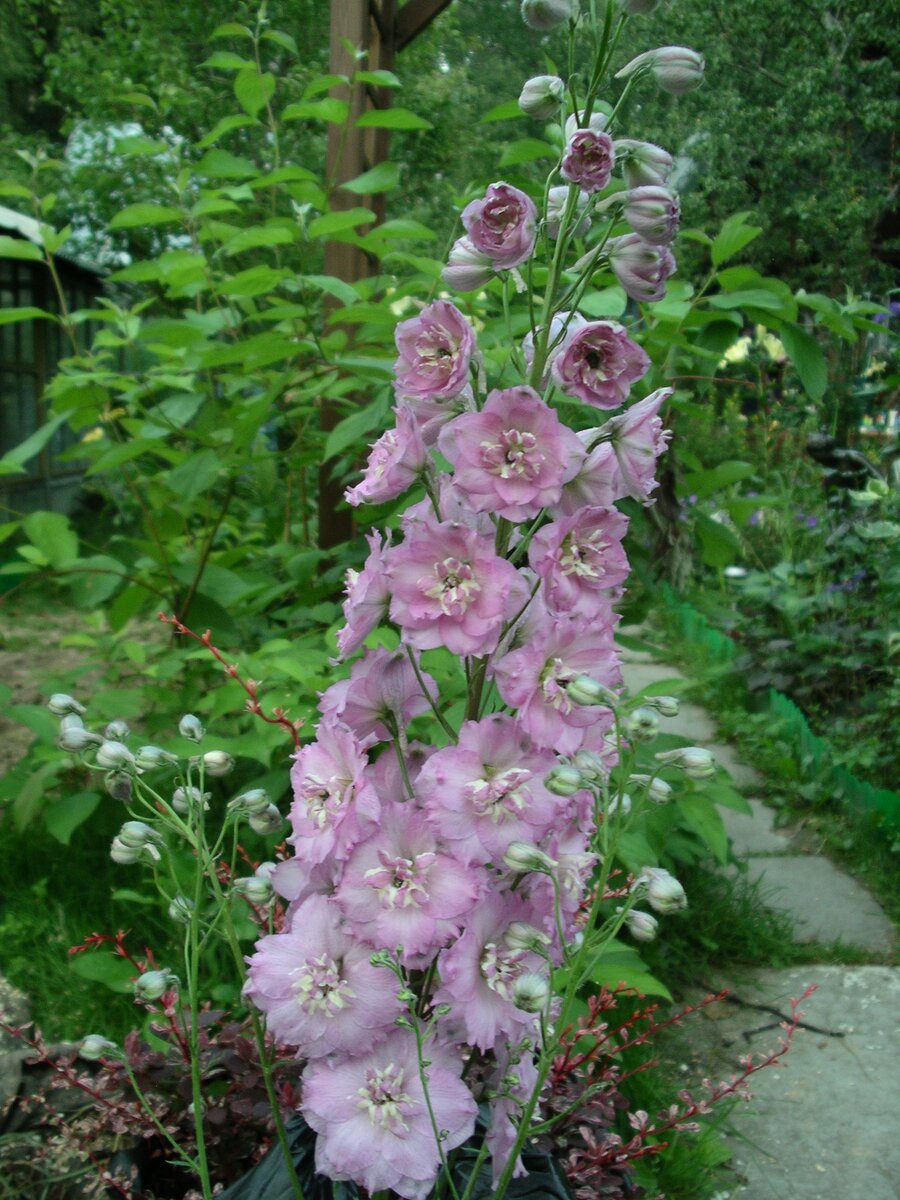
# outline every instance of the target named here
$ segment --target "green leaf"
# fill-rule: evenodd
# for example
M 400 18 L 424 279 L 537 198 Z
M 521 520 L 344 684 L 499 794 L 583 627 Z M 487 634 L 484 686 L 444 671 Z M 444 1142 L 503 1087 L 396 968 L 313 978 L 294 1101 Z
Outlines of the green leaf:
M 701 547 L 702 559 L 706 565 L 714 567 L 723 567 L 735 562 L 741 555 L 740 544 L 732 531 L 703 512 L 695 510 L 693 516 Z
M 282 120 L 288 121 L 297 120 L 323 120 L 331 123 L 342 124 L 347 118 L 349 111 L 349 106 L 346 101 L 332 97 L 327 97 L 317 101 L 305 101 L 289 104 L 284 110 L 281 115 Z
M 325 461 L 336 456 L 349 446 L 380 425 L 383 421 L 387 411 L 386 401 L 379 400 L 355 411 L 340 421 L 329 433 L 325 444 L 323 456 Z
M 247 27 L 237 22 L 224 22 L 217 26 L 214 31 L 210 34 L 210 40 L 225 37 L 237 36 L 242 37 L 246 37 L 252 40 L 253 35 L 251 30 Z
M 558 158 L 559 154 L 558 150 L 545 141 L 533 138 L 525 138 L 510 143 L 505 149 L 500 159 L 499 166 L 503 168 L 533 161 L 544 158 Z
M 679 493 L 684 496 L 695 495 L 701 500 L 721 490 L 750 477 L 756 472 L 753 464 L 732 460 L 718 464 L 712 468 L 686 475 L 679 487 Z
M 668 989 L 648 971 L 646 965 L 635 950 L 614 938 L 607 946 L 603 948 L 589 967 L 589 977 L 596 983 L 611 989 L 622 983 L 645 995 L 654 995 L 661 996 L 671 1001 L 672 997 Z
M 256 119 L 245 114 L 234 114 L 221 118 L 215 125 L 197 144 L 199 149 L 206 149 L 214 144 L 228 133 L 240 128 L 260 124 Z
M 202 68 L 206 68 L 222 70 L 242 70 L 247 69 L 256 70 L 253 62 L 230 51 L 216 51 L 207 59 L 198 65 Z
M 373 109 L 359 117 L 355 124 L 359 128 L 382 128 L 398 130 L 424 130 L 434 128 L 431 123 L 405 108 L 389 108 L 387 109 Z
M 828 383 L 826 359 L 817 339 L 800 326 L 790 322 L 783 322 L 779 332 L 780 338 L 799 376 L 805 391 L 812 400 L 818 402 L 823 398 Z
M 270 72 L 260 73 L 256 68 L 252 67 L 240 71 L 235 79 L 234 88 L 236 98 L 241 106 L 251 117 L 255 117 L 271 98 L 275 90 L 275 76 Z
M 525 116 L 516 99 L 498 104 L 479 119 L 479 123 L 490 123 L 510 119 L 518 119 Z
M 728 859 L 729 841 L 722 818 L 713 802 L 704 795 L 694 793 L 680 796 L 677 805 L 678 816 L 684 823 L 708 848 L 714 855 L 720 864 L 724 865 Z
M 383 162 L 354 179 L 340 185 L 344 189 L 360 195 L 368 195 L 385 192 L 397 186 L 400 174 L 400 168 L 398 164 L 393 162 Z
M 226 255 L 233 255 L 247 250 L 268 246 L 291 244 L 294 240 L 295 235 L 293 230 L 284 226 L 255 226 L 242 230 L 223 244 L 220 251 Z
M 28 240 L 0 234 L 0 258 L 13 259 L 27 261 L 44 261 L 44 256 L 40 248 Z
M 108 951 L 99 951 L 82 953 L 69 960 L 72 972 L 82 978 L 101 983 L 111 990 L 118 993 L 128 993 L 132 988 L 134 979 L 138 973 L 129 961 Z
M 732 257 L 761 234 L 763 227 L 749 226 L 745 223 L 750 212 L 740 212 L 728 218 L 713 241 L 711 251 L 712 264 L 717 267 Z
M 310 224 L 308 230 L 310 237 L 326 237 L 336 233 L 346 232 L 362 224 L 368 224 L 376 220 L 375 214 L 371 210 L 361 207 L 355 207 L 348 210 L 331 212 L 314 219 Z
M 299 53 L 297 44 L 294 38 L 288 34 L 278 30 L 265 30 L 261 36 L 261 40 L 266 40 L 278 45 L 287 50 L 294 55 L 298 57 Z
M 127 570 L 119 561 L 107 555 L 92 555 L 78 560 L 77 569 L 66 577 L 75 605 L 81 609 L 94 610 L 107 601 L 122 585 Z
M 215 148 L 209 150 L 199 161 L 196 165 L 196 174 L 211 178 L 234 179 L 248 179 L 259 174 L 258 169 L 253 162 L 246 158 L 235 155 L 228 151 L 221 149 Z
M 299 277 L 298 282 L 303 286 L 310 286 L 333 296 L 347 306 L 355 304 L 359 298 L 353 287 L 344 281 L 332 276 L 316 275 L 304 275 Z
M 41 224 L 41 235 L 45 249 L 49 255 L 56 254 L 69 239 L 72 233 L 72 226 L 68 225 L 60 230 L 56 230 L 49 226 Z
M 191 501 L 212 486 L 218 478 L 222 467 L 217 454 L 211 450 L 205 450 L 188 456 L 182 464 L 163 475 L 163 480 L 176 497 L 183 501 Z
M 579 304 L 579 310 L 592 317 L 618 317 L 623 315 L 627 306 L 627 297 L 623 289 L 617 286 L 612 286 L 600 290 L 587 292 Z
M 772 292 L 758 288 L 750 289 L 726 293 L 721 293 L 706 297 L 706 302 L 715 308 L 727 309 L 751 307 L 776 311 L 780 310 L 783 305 L 782 300 Z
M 115 215 L 109 223 L 109 229 L 120 229 L 176 223 L 184 221 L 184 214 L 180 209 L 170 206 L 153 203 L 138 203 L 129 206 Z
M 45 812 L 44 819 L 47 830 L 56 840 L 64 845 L 69 845 L 72 833 L 92 815 L 100 801 L 100 794 L 93 792 L 80 792 L 50 805 Z
M 68 517 L 53 512 L 39 511 L 30 514 L 23 520 L 23 530 L 31 543 L 40 551 L 51 566 L 58 569 L 68 566 L 76 560 L 78 552 L 78 538 L 75 532 L 71 529 Z
M 12 182 L 4 182 L 0 184 L 0 196 L 22 198 L 31 201 L 33 198 L 33 194 L 30 189 L 20 184 Z
M 65 412 L 56 414 L 49 419 L 24 441 L 18 446 L 7 452 L 0 461 L 4 474 L 21 473 L 25 464 L 45 447 L 53 437 L 56 432 L 67 420 L 71 414 L 71 409 Z
M 33 306 L 10 308 L 0 310 L 0 325 L 36 319 L 47 319 L 55 321 L 60 319 L 54 314 Z

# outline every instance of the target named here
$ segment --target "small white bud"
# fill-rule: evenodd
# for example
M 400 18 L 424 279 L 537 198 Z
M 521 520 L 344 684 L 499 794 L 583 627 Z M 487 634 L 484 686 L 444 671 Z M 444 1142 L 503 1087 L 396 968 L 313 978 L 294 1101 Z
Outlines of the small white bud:
M 647 900 L 656 912 L 666 914 L 676 912 L 688 906 L 686 894 L 680 882 L 665 869 L 645 867 L 635 881 L 634 890 L 642 886 L 646 887 Z
M 585 750 L 578 750 L 573 759 L 574 764 L 585 778 L 592 782 L 601 782 L 607 778 L 609 771 L 601 755 L 593 751 Z
M 249 825 L 256 833 L 264 836 L 278 832 L 283 824 L 283 818 L 278 808 L 273 804 L 269 804 L 262 812 L 250 814 L 248 818 Z
M 230 811 L 247 816 L 264 814 L 271 805 L 271 798 L 265 789 L 258 788 L 249 790 L 232 799 L 227 806 Z
M 88 1034 L 82 1041 L 78 1052 L 79 1056 L 87 1061 L 94 1061 L 118 1051 L 116 1043 L 98 1034 Z
M 628 782 L 644 789 L 649 800 L 654 803 L 661 804 L 667 803 L 673 795 L 673 789 L 666 781 L 660 778 L 644 774 L 629 775 Z
M 203 726 L 198 718 L 192 714 L 185 714 L 180 720 L 178 728 L 180 735 L 195 742 L 199 742 L 203 738 L 205 731 Z
M 58 747 L 70 753 L 81 753 L 89 746 L 102 742 L 100 736 L 84 728 L 80 718 L 76 716 L 67 716 L 62 719 L 60 735 L 57 740 Z
M 136 767 L 135 757 L 121 741 L 103 741 L 97 751 L 96 762 L 99 767 L 122 770 Z
M 618 695 L 601 683 L 586 675 L 580 675 L 566 685 L 566 693 L 573 702 L 580 705 L 602 705 L 609 708 L 615 708 L 619 701 Z
M 161 834 L 141 821 L 127 821 L 112 842 L 111 857 L 118 863 L 126 865 L 134 864 L 143 854 L 155 861 L 159 861 L 161 857 L 157 845 L 162 844 L 163 838 Z
M 171 803 L 174 810 L 182 814 L 187 814 L 193 809 L 198 809 L 202 803 L 203 811 L 208 811 L 211 792 L 202 792 L 199 788 L 192 786 L 178 787 L 173 793 Z
M 650 914 L 636 909 L 630 909 L 625 918 L 625 924 L 628 931 L 635 940 L 641 942 L 650 942 L 656 938 L 658 931 L 658 920 Z
M 503 937 L 508 948 L 512 950 L 530 950 L 539 952 L 551 944 L 551 937 L 536 927 L 521 921 L 513 921 L 507 927 Z
M 665 764 L 680 767 L 690 779 L 701 780 L 712 777 L 716 772 L 715 759 L 711 752 L 701 747 L 684 747 L 679 749 L 657 753 L 654 758 Z
M 111 797 L 126 804 L 130 802 L 133 790 L 133 777 L 125 771 L 113 770 L 106 773 L 104 777 L 104 788 Z
M 679 702 L 676 697 L 668 696 L 653 696 L 644 698 L 644 702 L 646 706 L 654 709 L 665 717 L 674 717 L 678 715 L 679 711 Z
M 129 727 L 125 721 L 116 719 L 110 722 L 106 727 L 104 731 L 104 736 L 107 740 L 123 742 L 127 739 L 130 733 Z
M 524 85 L 518 101 L 520 109 L 526 114 L 542 120 L 548 120 L 558 112 L 565 94 L 565 83 L 560 77 L 548 75 L 541 75 L 528 79 Z
M 243 896 L 253 904 L 262 906 L 269 903 L 274 898 L 274 890 L 270 881 L 255 875 L 236 880 L 233 886 L 235 892 Z
M 220 750 L 211 750 L 202 756 L 203 767 L 207 774 L 214 777 L 220 777 L 229 774 L 235 766 L 235 760 L 228 752 Z
M 656 712 L 646 707 L 640 707 L 632 712 L 629 716 L 626 723 L 626 732 L 630 740 L 637 742 L 649 742 L 656 737 L 659 727 L 659 718 Z
M 513 841 L 508 847 L 503 857 L 504 862 L 511 870 L 519 872 L 533 872 L 548 873 L 558 866 L 558 862 L 534 845 L 520 841 Z
M 168 907 L 168 915 L 170 919 L 180 924 L 188 924 L 191 919 L 194 906 L 193 900 L 188 897 L 182 896 L 177 896 L 173 898 Z
M 513 1003 L 517 1008 L 530 1013 L 536 1013 L 544 1010 L 550 995 L 550 990 L 548 982 L 543 976 L 535 973 L 528 973 L 520 976 L 513 985 L 512 994 Z
M 552 794 L 563 797 L 569 797 L 585 787 L 585 782 L 580 771 L 573 766 L 559 764 L 551 769 L 544 779 L 544 785 Z
M 136 753 L 134 757 L 135 765 L 140 769 L 152 769 L 179 763 L 178 757 L 155 746 L 143 746 Z
M 131 820 L 124 823 L 118 835 L 124 844 L 138 848 L 154 843 L 161 844 L 163 840 L 162 835 L 155 829 L 143 822 L 136 820 Z
M 51 712 L 58 716 L 63 717 L 73 714 L 83 716 L 86 712 L 85 707 L 68 694 L 56 693 L 49 698 L 47 705 Z
M 522 0 L 521 7 L 521 14 L 526 24 L 535 30 L 545 31 L 574 18 L 576 11 L 574 0 Z
M 150 1002 L 158 999 L 178 984 L 177 978 L 170 970 L 153 970 L 142 973 L 134 983 L 134 994 L 136 999 L 146 1002 Z
M 632 812 L 632 801 L 631 797 L 627 792 L 613 796 L 610 800 L 606 808 L 607 815 L 611 816 L 620 810 L 623 817 L 627 817 Z

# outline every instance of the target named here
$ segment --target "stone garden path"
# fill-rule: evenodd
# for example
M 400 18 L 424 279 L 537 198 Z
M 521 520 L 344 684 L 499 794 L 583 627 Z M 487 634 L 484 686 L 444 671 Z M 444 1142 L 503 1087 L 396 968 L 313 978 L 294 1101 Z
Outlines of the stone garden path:
M 703 980 L 703 985 L 729 988 L 742 1001 L 789 1011 L 789 998 L 800 996 L 808 983 L 819 988 L 805 1003 L 806 1021 L 828 1033 L 799 1029 L 790 1052 L 780 1064 L 759 1073 L 752 1081 L 753 1099 L 731 1116 L 734 1184 L 719 1195 L 722 1200 L 899 1200 L 900 1184 L 900 967 L 882 965 L 890 956 L 897 936 L 892 922 L 866 889 L 822 855 L 801 850 L 788 829 L 774 828 L 775 812 L 758 798 L 763 782 L 754 770 L 740 761 L 733 747 L 719 740 L 711 716 L 697 705 L 682 701 L 678 717 L 664 720 L 661 729 L 708 748 L 750 802 L 752 815 L 721 809 L 737 857 L 745 862 L 750 879 L 760 879 L 767 904 L 790 914 L 797 942 L 824 944 L 839 942 L 871 955 L 873 963 L 859 966 L 805 965 L 801 968 L 753 970 L 749 976 Z M 739 1069 L 739 1055 L 775 1048 L 779 1019 L 759 1008 L 725 1003 L 711 1007 L 683 1028 L 695 1069 L 717 1081 Z M 625 684 L 633 693 L 653 682 L 684 677 L 652 652 L 622 650 Z

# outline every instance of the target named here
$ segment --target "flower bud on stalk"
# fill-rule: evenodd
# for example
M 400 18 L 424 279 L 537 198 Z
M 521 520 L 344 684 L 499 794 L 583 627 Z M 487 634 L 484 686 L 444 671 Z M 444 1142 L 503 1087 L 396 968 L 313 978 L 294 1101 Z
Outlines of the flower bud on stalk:
M 448 263 L 442 271 L 442 280 L 447 286 L 459 291 L 472 291 L 485 286 L 494 277 L 494 268 L 490 258 L 475 247 L 469 238 L 464 236 L 455 242 L 448 256 Z
M 528 973 L 520 976 L 514 983 L 512 991 L 512 1000 L 514 1005 L 525 1012 L 536 1013 L 544 1011 L 550 995 L 549 982 L 542 976 L 535 973 Z
M 551 29 L 574 17 L 576 9 L 574 0 L 522 0 L 521 13 L 526 24 L 531 28 L 542 31 Z
M 133 777 L 125 771 L 119 770 L 113 770 L 106 773 L 104 777 L 104 787 L 107 793 L 113 798 L 127 804 L 131 800 L 133 789 Z
M 667 245 L 676 237 L 680 226 L 680 204 L 677 197 L 667 189 L 660 186 L 649 185 L 632 189 L 625 198 L 624 217 L 635 233 L 651 244 L 658 245 Z
M 565 95 L 565 83 L 559 76 L 541 75 L 528 79 L 524 85 L 518 101 L 520 109 L 528 115 L 544 120 L 552 118 L 558 111 Z
M 585 782 L 580 771 L 576 767 L 563 764 L 559 764 L 551 769 L 544 779 L 544 786 L 554 795 L 565 797 L 573 795 L 584 788 Z
M 650 942 L 656 938 L 658 931 L 658 920 L 650 914 L 636 909 L 630 909 L 625 917 L 625 925 L 629 933 L 638 942 Z
M 57 741 L 59 748 L 71 753 L 80 753 L 91 745 L 100 743 L 102 739 L 99 735 L 88 730 L 84 726 L 80 716 L 73 713 L 62 717 L 60 724 L 60 734 Z
M 191 919 L 194 904 L 193 900 L 188 897 L 182 896 L 176 896 L 171 901 L 168 907 L 168 915 L 170 919 L 179 924 L 189 924 Z
M 626 723 L 626 734 L 632 741 L 641 742 L 649 742 L 656 737 L 659 727 L 659 716 L 651 709 L 644 706 L 633 711 L 629 716 Z
M 661 716 L 668 717 L 673 717 L 677 716 L 680 710 L 679 702 L 676 697 L 668 696 L 653 696 L 644 698 L 645 706 L 655 709 Z
M 627 817 L 632 812 L 632 803 L 631 796 L 627 793 L 623 793 L 612 797 L 607 807 L 607 816 L 611 816 L 620 810 L 623 817 Z
M 134 995 L 137 1000 L 145 1002 L 151 1002 L 158 999 L 178 984 L 177 977 L 169 970 L 153 970 L 142 973 L 134 983 Z
M 172 795 L 171 805 L 173 809 L 180 814 L 188 814 L 192 809 L 196 809 L 202 804 L 204 812 L 209 810 L 209 799 L 212 793 L 202 792 L 196 786 L 178 787 Z
M 676 271 L 675 258 L 667 247 L 653 245 L 634 233 L 611 240 L 608 246 L 608 259 L 610 267 L 628 296 L 635 301 L 649 303 L 662 299 L 666 291 L 665 280 Z
M 263 811 L 249 814 L 248 823 L 255 832 L 263 836 L 275 833 L 280 829 L 283 823 L 283 818 L 278 808 L 273 804 L 269 804 Z
M 201 761 L 207 774 L 214 777 L 221 777 L 227 775 L 233 770 L 235 763 L 233 756 L 223 750 L 212 750 L 204 754 L 201 759 L 191 761 Z
M 177 756 L 156 746 L 144 746 L 139 749 L 134 757 L 135 765 L 140 769 L 150 769 L 177 764 L 179 760 Z
M 119 1051 L 116 1043 L 97 1034 L 91 1034 L 84 1037 L 78 1052 L 79 1057 L 87 1061 L 96 1061 L 103 1057 Z
M 104 731 L 105 740 L 123 742 L 130 736 L 130 728 L 124 720 L 117 719 L 108 723 Z
M 505 863 L 511 870 L 519 872 L 535 872 L 549 874 L 558 866 L 558 862 L 534 845 L 519 841 L 513 841 L 508 847 L 503 857 Z
M 127 821 L 112 842 L 111 856 L 117 863 L 128 865 L 134 863 L 144 854 L 158 862 L 161 857 L 156 845 L 163 843 L 163 835 L 141 821 Z
M 590 782 L 602 782 L 608 775 L 609 771 L 601 755 L 593 751 L 585 750 L 579 750 L 574 757 L 573 762 L 585 779 Z
M 619 696 L 606 686 L 586 675 L 580 675 L 566 685 L 566 692 L 570 700 L 579 705 L 602 705 L 609 708 L 615 708 L 619 701 Z
M 534 926 L 522 921 L 513 921 L 507 927 L 503 939 L 509 949 L 514 950 L 531 950 L 539 953 L 551 943 L 551 937 Z
M 274 889 L 270 878 L 276 867 L 276 863 L 264 862 L 258 867 L 253 876 L 240 879 L 234 882 L 234 890 L 253 904 L 262 906 L 269 903 L 274 898 Z
M 680 882 L 665 869 L 645 867 L 635 881 L 633 890 L 645 885 L 647 892 L 647 900 L 656 912 L 667 914 L 681 910 L 687 906 L 686 894 Z
M 645 789 L 648 798 L 652 803 L 662 804 L 668 802 L 674 793 L 672 787 L 663 779 L 644 774 L 634 774 L 629 776 L 628 782 Z
M 265 789 L 258 788 L 248 790 L 229 801 L 227 806 L 229 810 L 240 815 L 260 815 L 266 812 L 271 804 L 270 796 Z
M 545 220 L 545 230 L 548 237 L 554 240 L 558 238 L 563 217 L 567 207 L 571 189 L 568 185 L 549 188 Z M 589 201 L 587 192 L 579 191 L 573 218 L 573 235 L 582 238 L 590 229 L 590 217 L 583 215 Z
M 135 769 L 136 763 L 134 755 L 120 741 L 104 741 L 100 746 L 96 755 L 96 761 L 97 765 L 104 768 L 122 770 Z
M 653 144 L 630 139 L 620 139 L 615 142 L 616 161 L 622 165 L 626 186 L 631 190 L 646 186 L 664 186 L 675 163 L 669 152 Z
M 703 56 L 690 48 L 678 46 L 667 46 L 641 53 L 615 74 L 615 78 L 627 78 L 638 71 L 649 70 L 659 87 L 670 94 L 679 95 L 694 89 L 702 83 L 705 65 Z
M 205 730 L 199 719 L 194 714 L 185 714 L 180 720 L 178 728 L 180 735 L 195 742 L 199 742 L 204 736 Z
M 72 714 L 83 716 L 86 712 L 85 707 L 68 694 L 55 693 L 48 699 L 47 706 L 53 714 L 62 717 Z
M 715 759 L 711 752 L 701 747 L 684 747 L 679 749 L 657 753 L 654 758 L 665 764 L 680 767 L 690 779 L 701 780 L 712 777 L 716 772 Z

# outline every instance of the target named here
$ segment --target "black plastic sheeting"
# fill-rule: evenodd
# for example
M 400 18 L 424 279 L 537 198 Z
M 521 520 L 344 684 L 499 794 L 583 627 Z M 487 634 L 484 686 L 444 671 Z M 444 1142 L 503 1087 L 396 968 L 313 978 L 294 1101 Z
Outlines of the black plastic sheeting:
M 316 1174 L 314 1166 L 315 1135 L 300 1116 L 294 1116 L 286 1127 L 295 1166 L 306 1200 L 360 1200 L 360 1192 L 354 1183 L 335 1182 Z M 243 1177 L 220 1194 L 217 1200 L 295 1200 L 280 1145 L 275 1143 L 260 1162 Z M 561 1168 L 551 1156 L 545 1153 L 524 1151 L 523 1163 L 529 1173 L 527 1177 L 512 1181 L 506 1193 L 510 1200 L 573 1200 Z M 453 1172 L 454 1182 L 458 1190 L 464 1190 L 469 1181 L 477 1154 L 477 1147 L 465 1146 L 456 1156 Z M 472 1200 L 489 1200 L 494 1195 L 489 1164 L 483 1164 L 472 1194 Z

